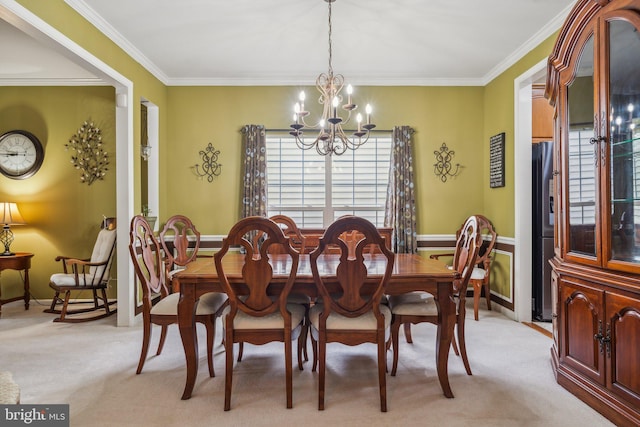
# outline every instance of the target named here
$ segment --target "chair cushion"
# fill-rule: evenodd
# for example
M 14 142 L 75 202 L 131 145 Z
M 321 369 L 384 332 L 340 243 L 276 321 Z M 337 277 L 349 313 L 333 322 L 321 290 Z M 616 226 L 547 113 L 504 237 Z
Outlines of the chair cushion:
M 247 329 L 284 329 L 284 320 L 279 310 L 263 317 L 252 316 L 247 314 L 239 309 L 236 314 L 233 324 L 234 329 L 238 330 Z M 291 314 L 291 320 L 292 330 L 302 323 L 305 313 L 305 306 L 298 304 L 287 304 L 287 309 Z M 226 316 L 230 311 L 231 307 L 228 305 L 222 313 L 223 325 L 226 325 Z
M 486 276 L 486 270 L 483 269 L 478 267 L 474 267 L 474 268 L 471 275 L 471 280 L 484 280 L 485 276 Z
M 196 310 L 196 315 L 203 315 L 214 314 L 220 309 L 227 299 L 226 295 L 224 293 L 210 292 L 202 295 L 199 300 Z M 180 295 L 179 293 L 172 293 L 154 305 L 151 310 L 151 314 L 158 315 L 177 315 L 177 305 L 179 301 Z
M 99 233 L 91 255 L 91 263 L 98 263 L 105 262 L 109 257 L 114 246 L 116 238 L 116 228 L 110 230 L 106 229 L 102 229 Z M 110 264 L 109 266 L 90 267 L 90 271 L 98 277 L 102 276 L 103 270 L 110 268 Z
M 50 283 L 57 286 L 94 286 L 100 284 L 101 280 L 100 276 L 95 277 L 90 273 L 78 275 L 80 284 L 76 284 L 74 274 L 57 273 L 50 276 Z M 106 277 L 101 281 L 106 283 L 108 277 Z
M 392 296 L 389 299 L 391 310 L 393 314 L 404 315 L 429 316 L 435 316 L 439 313 L 433 295 L 425 292 L 413 292 L 407 294 Z
M 372 311 L 370 311 L 360 316 L 353 318 L 346 317 L 334 312 L 329 315 L 327 319 L 326 326 L 328 330 L 375 330 L 377 327 L 377 321 Z M 310 310 L 310 320 L 313 328 L 317 330 L 319 329 L 319 318 L 320 314 L 323 310 L 323 304 L 315 304 Z M 385 329 L 388 329 L 390 325 L 392 316 L 388 306 L 381 304 L 380 307 L 380 312 L 383 314 L 385 322 Z

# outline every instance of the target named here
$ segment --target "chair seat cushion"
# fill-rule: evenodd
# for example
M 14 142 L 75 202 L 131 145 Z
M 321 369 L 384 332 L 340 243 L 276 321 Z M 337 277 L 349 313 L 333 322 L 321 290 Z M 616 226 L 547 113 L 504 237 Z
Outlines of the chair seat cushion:
M 57 286 L 61 287 L 76 286 L 82 287 L 83 286 L 94 286 L 99 285 L 101 281 L 99 276 L 95 277 L 91 274 L 79 274 L 79 284 L 76 284 L 75 278 L 74 274 L 57 273 L 50 276 L 50 286 Z M 106 284 L 106 276 L 103 284 Z
M 426 292 L 414 292 L 406 294 L 389 297 L 389 303 L 393 314 L 404 315 L 429 316 L 435 316 L 439 313 L 433 295 Z
M 486 270 L 483 269 L 478 267 L 474 267 L 474 268 L 471 275 L 471 280 L 484 280 L 485 276 L 486 276 Z
M 239 309 L 238 308 L 233 324 L 233 328 L 237 330 L 248 329 L 284 329 L 284 320 L 279 310 L 273 313 L 260 317 L 249 315 Z M 300 304 L 287 304 L 287 309 L 291 314 L 291 324 L 293 330 L 302 323 L 305 313 L 305 307 Z M 226 325 L 226 317 L 232 307 L 227 306 L 222 314 L 223 325 Z
M 327 319 L 326 326 L 328 330 L 375 330 L 377 327 L 377 321 L 375 315 L 370 311 L 360 316 L 353 318 L 346 317 L 334 312 L 330 313 Z M 310 310 L 309 316 L 313 329 L 319 330 L 319 320 L 320 314 L 323 310 L 323 304 L 315 304 Z M 380 312 L 383 314 L 385 322 L 385 330 L 389 328 L 392 316 L 391 311 L 387 305 L 380 304 Z
M 199 300 L 196 310 L 196 315 L 207 315 L 216 313 L 220 309 L 227 299 L 226 295 L 224 293 L 210 292 L 202 295 Z M 177 315 L 177 306 L 179 301 L 180 295 L 179 293 L 172 293 L 154 305 L 151 310 L 151 314 L 158 315 Z

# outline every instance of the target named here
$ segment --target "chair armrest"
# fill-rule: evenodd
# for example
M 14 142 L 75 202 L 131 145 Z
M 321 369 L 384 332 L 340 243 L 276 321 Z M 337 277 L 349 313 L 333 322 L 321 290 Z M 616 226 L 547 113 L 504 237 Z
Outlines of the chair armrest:
M 74 266 L 78 265 L 84 267 L 97 267 L 106 265 L 109 261 L 107 260 L 100 262 L 90 262 L 90 260 L 74 259 L 71 258 L 66 260 L 66 263 L 70 266 Z
M 430 255 L 430 259 L 436 259 L 436 260 L 440 258 L 441 257 L 446 257 L 444 256 L 451 257 L 452 257 L 456 254 L 452 253 L 443 253 L 439 254 L 432 254 Z
M 61 261 L 63 266 L 63 272 L 68 275 L 68 265 L 71 265 L 71 261 L 77 260 L 80 261 L 87 261 L 91 260 L 89 258 L 85 259 L 78 259 L 73 257 L 65 256 L 57 256 L 55 259 L 56 263 L 57 262 Z

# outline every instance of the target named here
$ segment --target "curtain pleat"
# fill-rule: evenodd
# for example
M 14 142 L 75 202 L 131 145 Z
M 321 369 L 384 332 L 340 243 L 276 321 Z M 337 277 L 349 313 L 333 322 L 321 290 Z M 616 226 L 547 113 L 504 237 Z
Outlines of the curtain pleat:
M 241 217 L 244 218 L 250 216 L 266 216 L 267 212 L 267 173 L 266 150 L 266 142 L 265 129 L 263 125 L 247 125 L 242 128 L 244 156 L 243 181 L 243 190 L 241 212 Z
M 414 192 L 413 158 L 412 147 L 412 137 L 414 130 L 408 126 L 393 127 L 392 136 L 392 147 L 389 178 L 385 211 L 385 226 L 394 228 L 392 247 L 395 253 L 415 253 L 417 249 L 416 206 Z

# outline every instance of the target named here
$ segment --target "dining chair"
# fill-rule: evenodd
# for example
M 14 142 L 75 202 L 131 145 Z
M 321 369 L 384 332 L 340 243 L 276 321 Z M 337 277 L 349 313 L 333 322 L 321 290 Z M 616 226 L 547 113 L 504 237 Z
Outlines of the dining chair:
M 465 299 L 467 287 L 477 258 L 481 237 L 479 233 L 477 216 L 471 216 L 466 220 L 457 237 L 456 246 L 452 268 L 460 274 L 459 278 L 454 281 L 453 288 L 453 293 L 456 304 L 456 334 L 460 349 L 459 354 L 453 337 L 452 344 L 456 353 L 461 355 L 467 374 L 472 375 L 467 355 L 464 330 L 466 313 L 465 306 Z M 389 297 L 389 303 L 393 317 L 393 322 L 391 326 L 391 332 L 393 351 L 393 363 L 391 375 L 396 376 L 399 355 L 399 330 L 401 325 L 409 323 L 414 324 L 426 322 L 438 325 L 439 319 L 439 312 L 433 295 L 425 292 L 414 292 L 406 294 Z
M 286 403 L 287 408 L 292 408 L 292 340 L 297 339 L 304 326 L 305 307 L 300 304 L 288 303 L 288 297 L 295 281 L 299 260 L 299 253 L 291 247 L 290 240 L 276 223 L 268 218 L 253 216 L 242 219 L 234 225 L 223 240 L 221 249 L 214 255 L 216 271 L 221 284 L 229 298 L 229 305 L 224 310 L 222 317 L 225 334 L 226 367 L 225 372 L 225 396 L 224 411 L 230 410 L 234 359 L 233 354 L 233 343 L 249 343 L 260 345 L 275 341 L 284 342 L 285 361 Z M 225 267 L 226 257 L 232 249 L 239 249 L 245 253 L 242 270 L 242 277 L 228 278 Z M 258 242 L 253 238 L 257 234 L 264 234 L 264 238 Z M 271 253 L 273 246 L 278 246 L 278 255 Z M 274 275 L 280 275 L 280 280 L 274 280 Z M 299 357 L 299 370 L 303 368 Z
M 479 306 L 481 295 L 483 291 L 486 301 L 488 310 L 491 310 L 490 277 L 490 271 L 493 252 L 497 239 L 497 234 L 490 220 L 484 216 L 476 214 L 478 221 L 478 231 L 482 237 L 475 265 L 472 272 L 469 282 L 473 289 L 474 305 L 474 318 L 477 322 L 479 318 Z M 441 257 L 454 256 L 453 252 L 443 254 L 432 254 L 429 258 L 438 259 Z M 462 231 L 458 230 L 457 235 Z
M 310 312 L 312 344 L 317 347 L 318 361 L 314 360 L 313 369 L 319 364 L 319 384 L 318 409 L 323 411 L 325 404 L 326 348 L 328 343 L 340 343 L 352 346 L 364 343 L 376 343 L 377 347 L 380 406 L 382 412 L 387 412 L 386 381 L 386 342 L 392 317 L 390 309 L 381 302 L 386 287 L 391 277 L 395 256 L 386 246 L 384 239 L 373 224 L 364 218 L 350 216 L 340 218 L 331 224 L 320 239 L 318 247 L 310 253 L 310 266 L 321 300 L 311 308 Z M 370 248 L 373 244 L 381 255 L 376 255 L 384 264 L 383 274 L 377 279 L 368 278 L 367 262 L 372 258 Z M 336 249 L 339 249 L 339 262 L 334 266 L 324 264 L 320 256 Z M 350 242 L 345 240 L 346 236 L 353 236 L 355 231 L 360 240 Z M 331 276 L 336 278 L 329 282 Z
M 147 357 L 153 324 L 161 326 L 161 332 L 156 355 L 160 355 L 164 345 L 169 325 L 178 323 L 177 309 L 180 293 L 171 293 L 166 280 L 166 265 L 162 247 L 153 234 L 153 230 L 143 215 L 136 215 L 131 220 L 129 250 L 135 273 L 142 290 L 143 339 L 141 353 L 136 373 L 141 373 Z M 221 314 L 227 298 L 223 293 L 210 292 L 201 295 L 195 313 L 195 321 L 204 324 L 207 332 L 207 354 L 210 377 L 215 377 L 213 358 L 213 346 L 215 338 L 216 320 Z
M 116 247 L 116 218 L 104 218 L 93 247 L 91 257 L 87 259 L 81 259 L 68 256 L 58 256 L 54 259 L 62 263 L 63 272 L 51 275 L 49 285 L 55 292 L 50 308 L 43 311 L 60 315 L 52 321 L 75 323 L 101 319 L 113 314 L 117 311 L 109 307 L 117 302 L 109 300 L 106 291 L 109 285 L 110 271 Z M 92 302 L 80 301 L 70 301 L 71 293 L 80 291 L 92 291 Z M 69 306 L 81 303 L 85 307 L 73 309 Z M 101 311 L 95 315 L 83 315 L 95 311 Z M 60 298 L 60 294 L 64 294 L 64 298 Z M 73 316 L 80 313 L 80 316 Z

